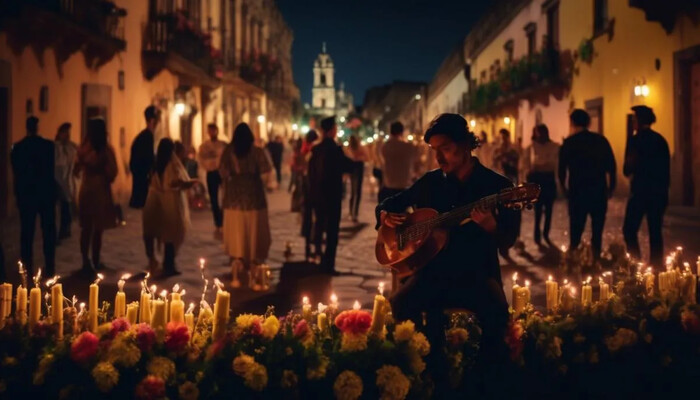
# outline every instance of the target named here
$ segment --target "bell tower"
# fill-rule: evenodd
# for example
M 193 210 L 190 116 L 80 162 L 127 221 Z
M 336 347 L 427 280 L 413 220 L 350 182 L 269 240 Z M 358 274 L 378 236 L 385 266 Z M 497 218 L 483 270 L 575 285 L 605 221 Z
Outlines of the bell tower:
M 334 83 L 334 67 L 332 59 L 326 50 L 326 43 L 322 43 L 322 50 L 315 61 L 313 66 L 314 82 L 312 90 L 312 107 L 320 114 L 329 116 L 335 114 L 336 104 L 336 95 Z

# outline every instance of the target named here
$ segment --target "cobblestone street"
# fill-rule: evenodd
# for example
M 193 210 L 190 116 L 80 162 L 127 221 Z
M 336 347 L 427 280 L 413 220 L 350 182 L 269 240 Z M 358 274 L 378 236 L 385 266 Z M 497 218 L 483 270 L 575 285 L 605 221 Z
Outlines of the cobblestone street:
M 232 312 L 264 312 L 267 305 L 274 305 L 279 313 L 285 313 L 291 308 L 299 307 L 302 296 L 309 296 L 312 303 L 327 302 L 332 291 L 338 294 L 342 307 L 350 307 L 356 298 L 366 307 L 370 307 L 379 282 L 384 280 L 389 288 L 392 276 L 374 260 L 375 229 L 373 213 L 377 198 L 366 190 L 361 208 L 360 224 L 355 225 L 344 215 L 336 267 L 343 275 L 335 277 L 315 273 L 315 266 L 303 262 L 303 241 L 299 234 L 299 216 L 289 211 L 290 197 L 283 189 L 268 194 L 268 199 L 273 241 L 268 262 L 272 270 L 273 285 L 269 292 L 261 293 L 244 288 L 232 290 Z M 231 280 L 229 261 L 222 248 L 221 243 L 214 235 L 211 215 L 208 210 L 192 211 L 192 227 L 177 258 L 177 264 L 182 275 L 152 282 L 162 289 L 171 289 L 176 282 L 187 290 L 186 302 L 195 302 L 201 297 L 202 281 L 198 266 L 200 257 L 207 260 L 205 273 L 211 284 L 215 276 L 227 283 Z M 532 282 L 533 304 L 544 305 L 544 282 L 549 274 L 557 275 L 556 266 L 559 259 L 559 246 L 568 244 L 566 203 L 561 200 L 556 202 L 551 237 L 557 248 L 538 248 L 532 240 L 533 212 L 524 211 L 521 241 L 524 246 L 520 249 L 511 249 L 512 261 L 501 260 L 506 295 L 510 298 L 511 275 L 517 270 L 521 280 L 528 279 Z M 141 236 L 141 212 L 125 208 L 127 225 L 105 233 L 102 257 L 108 268 L 101 286 L 101 299 L 112 300 L 119 277 L 125 273 L 137 274 L 147 268 Z M 67 295 L 75 294 L 82 300 L 87 300 L 87 279 L 76 273 L 81 264 L 78 240 L 79 227 L 74 223 L 72 238 L 62 242 L 57 251 L 57 272 L 61 277 Z M 681 244 L 694 259 L 700 251 L 700 225 L 697 220 L 670 212 L 665 219 L 664 234 L 667 251 Z M 621 240 L 621 227 L 624 214 L 624 199 L 612 199 L 609 206 L 604 245 Z M 7 260 L 16 260 L 18 256 L 18 231 L 15 220 L 2 231 Z M 129 301 L 136 300 L 140 287 L 138 278 L 133 278 L 125 287 Z M 35 255 L 41 264 L 40 230 L 38 230 L 35 246 Z M 19 282 L 12 262 L 8 262 L 9 278 L 14 283 Z M 649 253 L 644 227 L 640 236 L 644 254 Z M 288 241 L 292 243 L 293 255 L 287 260 L 284 255 L 285 245 Z M 212 300 L 211 288 L 207 297 Z M 588 229 L 583 238 L 589 237 Z

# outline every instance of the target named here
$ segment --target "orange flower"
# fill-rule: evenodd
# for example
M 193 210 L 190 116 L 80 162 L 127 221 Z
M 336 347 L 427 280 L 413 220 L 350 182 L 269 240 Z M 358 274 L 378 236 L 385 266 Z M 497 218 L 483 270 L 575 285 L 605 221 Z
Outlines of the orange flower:
M 343 333 L 358 334 L 366 334 L 370 327 L 372 320 L 371 314 L 365 311 L 359 310 L 348 310 L 340 313 L 335 320 L 335 324 Z

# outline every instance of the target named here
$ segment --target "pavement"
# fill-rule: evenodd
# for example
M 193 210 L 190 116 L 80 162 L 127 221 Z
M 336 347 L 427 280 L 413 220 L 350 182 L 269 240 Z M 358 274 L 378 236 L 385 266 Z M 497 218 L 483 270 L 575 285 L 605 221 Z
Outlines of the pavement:
M 360 223 L 356 224 L 343 215 L 336 266 L 341 276 L 320 275 L 316 266 L 303 261 L 303 239 L 300 235 L 300 216 L 290 211 L 290 196 L 284 189 L 268 193 L 269 214 L 273 240 L 268 263 L 271 269 L 272 285 L 268 292 L 254 292 L 246 288 L 230 289 L 233 313 L 247 312 L 264 313 L 268 306 L 274 306 L 279 315 L 300 307 L 302 296 L 308 296 L 312 304 L 327 303 L 332 292 L 337 294 L 341 307 L 350 308 L 356 299 L 366 308 L 371 307 L 379 282 L 386 282 L 388 290 L 391 286 L 391 274 L 376 262 L 373 254 L 376 235 L 374 228 L 374 212 L 376 197 L 368 183 L 364 192 L 360 213 Z M 202 296 L 203 282 L 199 264 L 200 257 L 206 260 L 204 274 L 210 283 L 206 296 L 211 305 L 214 299 L 212 284 L 215 277 L 227 284 L 232 279 L 229 259 L 215 235 L 211 212 L 205 209 L 191 211 L 192 226 L 177 257 L 177 267 L 183 275 L 148 282 L 158 286 L 158 293 L 163 289 L 170 290 L 176 283 L 186 290 L 185 301 L 197 303 Z M 533 305 L 544 305 L 544 282 L 551 273 L 560 280 L 564 278 L 557 268 L 560 257 L 559 246 L 568 244 L 568 218 L 565 201 L 559 199 L 555 204 L 551 235 L 553 247 L 539 247 L 532 241 L 533 211 L 524 211 L 519 248 L 510 250 L 511 260 L 501 259 L 505 293 L 510 301 L 511 274 L 518 272 L 521 285 L 526 278 L 531 282 Z M 136 276 L 126 283 L 127 302 L 137 300 L 146 260 L 141 235 L 141 211 L 125 208 L 126 225 L 104 233 L 102 260 L 106 265 L 105 278 L 100 284 L 100 299 L 112 301 L 121 275 L 128 272 Z M 72 237 L 62 242 L 56 252 L 57 274 L 61 276 L 65 296 L 77 295 L 80 302 L 87 300 L 89 279 L 78 273 L 81 263 L 78 240 L 79 227 L 74 223 Z M 694 260 L 700 252 L 700 221 L 691 216 L 672 212 L 665 218 L 664 235 L 667 251 L 681 245 L 690 259 Z M 4 222 L 0 235 L 4 247 L 9 279 L 16 287 L 19 277 L 14 266 L 19 254 L 19 235 L 17 217 Z M 624 215 L 625 199 L 615 198 L 610 200 L 603 247 L 622 239 L 621 228 Z M 40 230 L 36 231 L 35 253 L 38 263 L 42 264 Z M 647 228 L 643 225 L 640 235 L 643 254 L 648 255 Z M 292 255 L 286 258 L 285 251 L 288 241 L 292 249 Z M 576 283 L 583 276 L 567 277 Z M 590 223 L 583 237 L 590 237 Z M 342 209 L 347 213 L 347 203 Z

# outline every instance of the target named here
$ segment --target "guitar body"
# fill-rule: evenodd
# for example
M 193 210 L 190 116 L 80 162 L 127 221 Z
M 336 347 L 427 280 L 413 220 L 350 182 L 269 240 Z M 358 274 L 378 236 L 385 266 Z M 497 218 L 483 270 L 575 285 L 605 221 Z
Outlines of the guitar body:
M 448 241 L 448 231 L 443 229 L 434 229 L 426 232 L 416 238 L 406 242 L 402 249 L 397 236 L 397 229 L 382 225 L 379 230 L 375 250 L 375 254 L 379 263 L 394 270 L 399 278 L 410 276 L 423 267 L 439 253 L 446 245 Z M 436 210 L 425 208 L 416 210 L 412 213 L 407 215 L 406 222 L 399 229 L 403 230 L 415 224 L 429 220 L 440 215 Z

